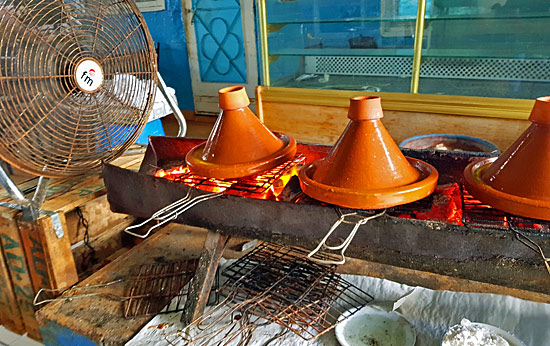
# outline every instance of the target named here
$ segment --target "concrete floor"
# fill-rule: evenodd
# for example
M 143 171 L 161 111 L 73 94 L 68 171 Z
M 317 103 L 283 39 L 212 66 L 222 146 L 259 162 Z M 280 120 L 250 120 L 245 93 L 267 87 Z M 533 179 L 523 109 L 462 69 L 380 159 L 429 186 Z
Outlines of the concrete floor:
M 29 338 L 25 335 L 22 336 L 12 332 L 5 328 L 0 325 L 0 345 L 5 346 L 39 346 L 43 344 Z

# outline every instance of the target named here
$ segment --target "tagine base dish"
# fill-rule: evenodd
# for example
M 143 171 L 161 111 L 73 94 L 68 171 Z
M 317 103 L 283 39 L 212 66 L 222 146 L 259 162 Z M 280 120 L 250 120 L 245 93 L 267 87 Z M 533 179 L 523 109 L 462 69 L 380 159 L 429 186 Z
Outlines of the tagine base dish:
M 248 177 L 271 169 L 293 158 L 296 153 L 296 140 L 281 133 L 275 133 L 273 134 L 283 141 L 284 145 L 280 150 L 264 158 L 250 162 L 231 164 L 214 164 L 205 161 L 201 158 L 206 142 L 195 147 L 188 152 L 186 159 L 188 165 L 193 173 L 202 176 L 220 179 L 230 179 Z
M 550 220 L 550 201 L 538 200 L 514 195 L 501 191 L 495 189 L 483 181 L 482 174 L 497 158 L 490 158 L 469 164 L 464 171 L 465 185 L 467 190 L 477 199 L 495 208 L 515 215 L 544 220 Z M 517 184 L 521 184 L 520 180 Z
M 436 188 L 438 177 L 438 173 L 436 169 L 428 163 L 414 158 L 406 157 L 410 164 L 418 170 L 421 174 L 420 179 L 410 184 L 384 189 L 360 190 L 327 185 L 313 180 L 314 173 L 317 168 L 322 162 L 322 160 L 317 161 L 303 168 L 299 174 L 301 187 L 305 194 L 320 201 L 348 208 L 359 209 L 380 209 L 410 203 L 424 198 L 430 195 Z

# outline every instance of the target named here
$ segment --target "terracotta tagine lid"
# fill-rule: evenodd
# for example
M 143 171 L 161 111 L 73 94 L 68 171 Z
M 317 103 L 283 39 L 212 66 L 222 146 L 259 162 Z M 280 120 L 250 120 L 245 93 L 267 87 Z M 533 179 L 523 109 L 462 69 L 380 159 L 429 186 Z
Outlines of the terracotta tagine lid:
M 422 161 L 404 156 L 385 128 L 380 120 L 383 116 L 380 97 L 355 97 L 351 99 L 348 115 L 350 122 L 327 157 L 304 167 L 299 173 L 302 190 L 308 195 L 321 201 L 349 208 L 364 209 L 379 209 L 412 202 L 424 198 L 433 192 L 437 184 L 438 172 L 434 167 Z
M 542 97 L 537 99 L 531 112 L 529 119 L 532 123 L 528 129 L 513 143 L 511 147 L 498 158 L 491 158 L 472 163 L 465 168 L 464 174 L 466 187 L 471 194 L 478 199 L 498 209 L 521 216 L 546 220 L 550 220 L 550 97 Z
M 240 178 L 254 175 L 271 169 L 293 158 L 296 153 L 296 143 L 294 139 L 283 134 L 273 133 L 265 127 L 248 107 L 250 103 L 244 87 L 236 86 L 219 89 L 219 103 L 221 112 L 206 142 L 192 149 L 186 156 L 187 164 L 193 173 L 202 176 L 221 179 Z

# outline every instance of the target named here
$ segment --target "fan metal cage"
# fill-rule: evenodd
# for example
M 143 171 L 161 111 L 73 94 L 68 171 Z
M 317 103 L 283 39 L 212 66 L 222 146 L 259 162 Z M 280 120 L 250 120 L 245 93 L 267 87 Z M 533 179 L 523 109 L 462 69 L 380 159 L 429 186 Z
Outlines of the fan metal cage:
M 0 158 L 25 172 L 48 177 L 61 177 L 78 175 L 98 169 L 103 161 L 107 162 L 121 155 L 139 136 L 153 106 L 157 80 L 156 53 L 144 20 L 136 6 L 131 0 L 0 0 Z

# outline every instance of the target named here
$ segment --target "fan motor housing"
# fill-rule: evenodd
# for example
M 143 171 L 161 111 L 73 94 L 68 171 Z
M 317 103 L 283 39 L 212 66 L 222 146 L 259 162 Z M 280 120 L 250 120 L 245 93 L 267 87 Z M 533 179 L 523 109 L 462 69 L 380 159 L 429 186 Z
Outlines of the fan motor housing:
M 85 58 L 80 61 L 77 65 L 73 77 L 75 82 L 78 88 L 82 91 L 88 93 L 93 93 L 97 91 L 102 87 L 104 80 L 104 75 L 103 70 L 100 64 L 96 59 L 92 58 Z

